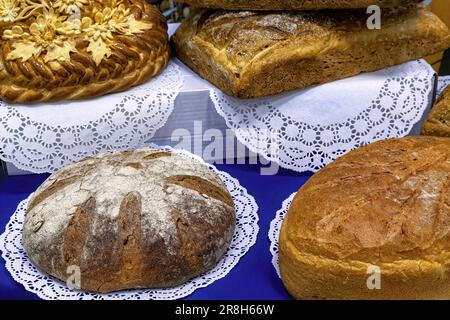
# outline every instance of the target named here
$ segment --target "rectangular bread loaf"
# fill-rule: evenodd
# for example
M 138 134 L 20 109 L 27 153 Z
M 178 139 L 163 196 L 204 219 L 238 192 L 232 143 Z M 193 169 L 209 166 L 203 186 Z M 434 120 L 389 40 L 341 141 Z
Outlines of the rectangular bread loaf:
M 180 3 L 186 3 L 193 6 L 205 8 L 210 8 L 234 10 L 304 10 L 327 9 L 338 9 L 361 8 L 366 8 L 371 5 L 377 5 L 383 8 L 388 7 L 395 7 L 413 3 L 417 3 L 422 0 L 176 0 Z
M 384 9 L 382 15 L 382 27 L 378 30 L 369 30 L 366 23 L 368 16 L 364 10 L 347 10 L 296 12 L 227 11 L 201 9 L 192 13 L 190 18 L 181 25 L 172 39 L 173 49 L 178 57 L 195 71 L 228 94 L 240 98 L 252 98 L 271 95 L 345 78 L 364 72 L 370 72 L 416 59 L 444 50 L 450 46 L 450 32 L 446 25 L 424 7 L 401 9 Z

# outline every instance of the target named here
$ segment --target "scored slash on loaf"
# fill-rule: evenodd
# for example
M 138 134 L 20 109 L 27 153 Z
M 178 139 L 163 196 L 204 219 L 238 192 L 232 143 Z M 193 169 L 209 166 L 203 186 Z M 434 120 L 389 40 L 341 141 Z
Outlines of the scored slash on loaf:
M 172 40 L 172 45 L 177 56 L 195 71 L 229 95 L 241 98 L 253 98 L 271 95 L 324 83 L 384 68 L 429 55 L 443 50 L 450 46 L 450 32 L 446 25 L 424 7 L 412 6 L 383 10 L 382 19 L 382 28 L 378 30 L 370 30 L 366 25 L 368 17 L 365 10 L 302 11 L 230 11 L 201 9 L 193 12 L 191 17 L 182 23 Z
M 68 280 L 68 267 L 77 266 L 81 269 L 81 288 L 89 291 L 106 292 L 136 288 L 161 288 L 177 286 L 213 268 L 226 252 L 234 234 L 236 215 L 232 198 L 222 181 L 217 175 L 202 163 L 170 152 L 147 149 L 142 149 L 132 152 L 113 152 L 99 155 L 68 166 L 53 174 L 35 193 L 29 203 L 24 223 L 23 242 L 27 255 L 43 271 L 63 281 Z

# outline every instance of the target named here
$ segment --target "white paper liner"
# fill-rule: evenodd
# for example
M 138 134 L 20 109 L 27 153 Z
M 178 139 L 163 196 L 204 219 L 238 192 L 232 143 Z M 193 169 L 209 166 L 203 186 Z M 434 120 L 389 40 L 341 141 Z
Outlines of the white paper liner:
M 297 192 L 291 194 L 288 198 L 283 201 L 282 206 L 276 213 L 275 218 L 271 221 L 268 235 L 270 242 L 270 251 L 272 255 L 272 263 L 278 276 L 281 278 L 279 268 L 279 255 L 278 257 L 279 250 L 278 246 L 279 240 L 279 236 L 283 220 Z
M 426 110 L 430 105 L 435 73 L 431 66 L 423 60 L 416 60 L 397 66 L 302 90 L 267 98 L 244 100 L 229 97 L 216 88 L 211 89 L 211 98 L 217 111 L 221 115 L 240 141 L 252 151 L 286 168 L 300 172 L 307 171 L 316 171 L 345 153 L 360 146 L 379 140 L 408 135 L 416 123 L 422 119 Z
M 79 160 L 87 156 L 114 149 L 119 150 L 134 149 L 143 146 L 145 142 L 152 138 L 157 130 L 164 126 L 174 108 L 175 100 L 183 85 L 184 80 L 181 70 L 172 60 L 167 67 L 161 74 L 144 84 L 123 92 L 103 96 L 98 98 L 78 101 L 65 101 L 46 104 L 30 105 L 10 105 L 0 100 L 0 159 L 13 164 L 20 169 L 36 173 L 53 172 L 65 165 Z
M 443 77 L 439 77 L 439 80 L 437 90 L 437 94 L 438 96 L 443 92 L 446 87 L 450 85 L 450 76 L 441 76 Z

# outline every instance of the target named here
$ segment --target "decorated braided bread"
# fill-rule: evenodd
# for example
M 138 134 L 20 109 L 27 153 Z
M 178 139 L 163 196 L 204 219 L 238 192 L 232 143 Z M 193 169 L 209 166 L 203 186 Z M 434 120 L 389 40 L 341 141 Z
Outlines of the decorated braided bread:
M 169 59 L 167 25 L 161 13 L 153 6 L 144 1 L 136 0 L 0 0 L 0 99 L 13 103 L 30 103 L 68 99 L 83 99 L 125 90 L 133 86 L 141 84 L 157 74 L 165 67 Z

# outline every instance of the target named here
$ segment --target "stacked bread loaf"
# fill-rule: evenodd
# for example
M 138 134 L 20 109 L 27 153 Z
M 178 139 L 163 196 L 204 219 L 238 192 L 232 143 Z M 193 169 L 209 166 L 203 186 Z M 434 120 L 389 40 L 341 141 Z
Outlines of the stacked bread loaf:
M 241 98 L 251 98 L 271 95 L 353 76 L 363 72 L 370 72 L 416 59 L 441 51 L 450 46 L 450 30 L 418 0 L 293 0 L 179 0 L 201 8 L 192 10 L 191 17 L 182 24 L 171 41 L 176 55 L 195 71 L 228 94 Z M 378 12 L 380 24 L 375 24 Z

